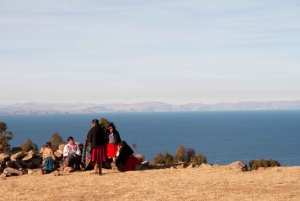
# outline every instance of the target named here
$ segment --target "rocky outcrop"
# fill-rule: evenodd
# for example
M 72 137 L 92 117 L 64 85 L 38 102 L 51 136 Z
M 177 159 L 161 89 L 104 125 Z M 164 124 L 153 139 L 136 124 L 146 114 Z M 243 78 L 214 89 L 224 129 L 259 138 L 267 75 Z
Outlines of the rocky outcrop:
M 239 169 L 242 171 L 247 171 L 248 169 L 247 165 L 243 162 L 241 161 L 238 161 L 234 162 L 226 166 L 234 168 Z
M 140 154 L 136 154 L 136 156 L 135 157 L 139 159 L 141 163 L 144 161 L 145 157 L 144 155 Z

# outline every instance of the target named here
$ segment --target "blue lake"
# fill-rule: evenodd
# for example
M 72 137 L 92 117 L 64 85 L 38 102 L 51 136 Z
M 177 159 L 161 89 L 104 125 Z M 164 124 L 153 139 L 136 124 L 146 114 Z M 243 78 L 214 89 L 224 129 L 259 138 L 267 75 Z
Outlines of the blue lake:
M 208 163 L 225 165 L 235 161 L 240 160 L 248 164 L 250 160 L 263 158 L 267 159 L 271 158 L 276 160 L 282 165 L 291 166 L 300 165 L 300 111 L 239 111 L 197 112 L 168 112 L 138 113 L 113 113 L 65 115 L 0 115 L 0 121 L 5 122 L 10 130 L 15 137 L 10 141 L 11 147 L 19 146 L 28 138 L 33 142 L 37 144 L 39 148 L 47 142 L 51 140 L 52 134 L 57 132 L 66 140 L 68 136 L 73 136 L 76 141 L 84 142 L 86 133 L 91 127 L 91 120 L 95 118 L 99 119 L 103 117 L 115 123 L 122 139 L 132 146 L 134 142 L 137 146 L 136 152 L 146 156 L 146 160 L 150 161 L 154 157 L 160 152 L 163 154 L 168 150 L 170 154 L 174 155 L 178 146 L 182 145 L 186 148 L 191 148 L 195 149 L 196 153 L 202 153 L 207 157 Z

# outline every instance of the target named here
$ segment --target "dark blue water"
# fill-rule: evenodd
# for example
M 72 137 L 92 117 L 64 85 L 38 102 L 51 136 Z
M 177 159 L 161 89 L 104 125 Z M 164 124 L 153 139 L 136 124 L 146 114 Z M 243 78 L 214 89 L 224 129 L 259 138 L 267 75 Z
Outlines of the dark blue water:
M 131 146 L 134 142 L 137 146 L 136 152 L 146 156 L 146 160 L 150 160 L 160 152 L 163 154 L 167 151 L 174 155 L 178 146 L 182 145 L 187 148 L 191 148 L 195 149 L 196 153 L 202 153 L 207 157 L 208 163 L 227 164 L 239 160 L 243 161 L 248 164 L 250 160 L 263 158 L 267 159 L 271 158 L 276 160 L 282 165 L 291 166 L 300 165 L 300 111 L 224 111 L 220 112 L 173 112 L 151 113 L 112 113 L 73 115 L 0 115 L 0 120 L 6 123 L 10 132 L 14 133 L 14 138 L 10 141 L 11 147 L 18 146 L 28 138 L 40 148 L 45 142 L 50 141 L 53 133 L 57 132 L 66 140 L 68 136 L 73 136 L 76 141 L 84 142 L 86 132 L 91 128 L 91 119 L 103 117 L 115 123 L 122 139 L 126 141 Z

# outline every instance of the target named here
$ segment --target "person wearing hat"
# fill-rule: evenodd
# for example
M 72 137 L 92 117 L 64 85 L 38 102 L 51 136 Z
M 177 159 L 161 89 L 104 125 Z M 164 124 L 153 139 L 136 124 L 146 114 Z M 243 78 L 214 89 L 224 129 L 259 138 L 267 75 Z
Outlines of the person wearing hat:
M 91 148 L 91 160 L 90 164 L 93 165 L 94 165 L 94 171 L 90 174 L 97 174 L 102 175 L 102 163 L 106 161 L 105 148 L 106 140 L 105 133 L 99 124 L 99 122 L 97 119 L 93 119 L 92 122 L 92 127 L 89 131 L 87 137 L 87 143 Z

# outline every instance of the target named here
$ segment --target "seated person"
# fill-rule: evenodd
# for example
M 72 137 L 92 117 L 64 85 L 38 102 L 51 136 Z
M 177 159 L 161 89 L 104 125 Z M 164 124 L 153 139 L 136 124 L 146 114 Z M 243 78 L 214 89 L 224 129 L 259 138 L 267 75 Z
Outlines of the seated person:
M 63 153 L 63 159 L 61 169 L 62 170 L 67 166 L 71 167 L 75 170 L 79 170 L 80 168 L 79 166 L 81 162 L 81 157 L 80 159 L 81 153 L 79 147 L 74 142 L 74 140 L 72 136 L 68 137 L 68 144 L 65 145 Z
M 136 158 L 133 154 L 134 153 L 133 151 L 128 145 L 125 141 L 122 141 L 118 144 L 119 150 L 117 153 L 116 162 L 117 169 L 122 172 L 134 170 L 134 166 L 138 164 L 140 164 L 140 160 Z

